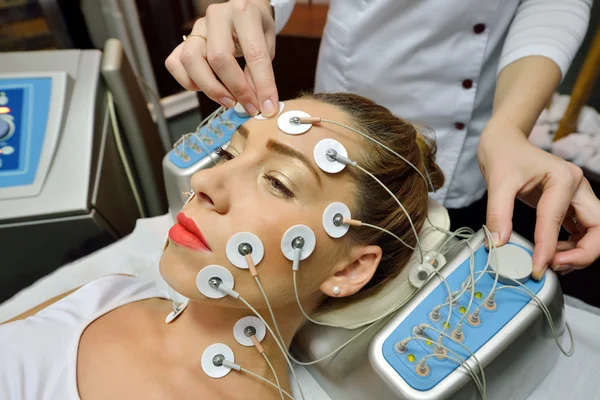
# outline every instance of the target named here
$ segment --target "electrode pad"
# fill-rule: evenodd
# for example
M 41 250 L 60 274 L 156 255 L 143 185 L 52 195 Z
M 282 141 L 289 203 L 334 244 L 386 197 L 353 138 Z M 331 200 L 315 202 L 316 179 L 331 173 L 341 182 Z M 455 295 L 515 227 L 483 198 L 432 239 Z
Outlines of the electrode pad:
M 249 232 L 240 232 L 233 235 L 228 241 L 226 247 L 226 255 L 230 262 L 237 267 L 243 269 L 249 269 L 245 255 L 240 253 L 240 245 L 247 244 L 251 247 L 251 251 L 250 255 L 256 267 L 262 260 L 264 256 L 264 248 L 260 239 L 255 235 Z
M 494 252 L 490 255 L 490 266 L 492 270 L 488 271 L 493 278 L 498 270 L 498 281 L 504 284 L 511 285 L 517 285 L 514 281 L 525 283 L 530 277 L 533 271 L 532 258 L 528 252 L 523 248 L 512 243 L 508 243 L 501 247 L 497 247 Z
M 226 294 L 211 286 L 208 281 L 212 278 L 217 278 L 221 280 L 223 285 L 232 290 L 234 286 L 234 279 L 232 274 L 224 267 L 216 265 L 210 265 L 205 267 L 197 274 L 196 283 L 198 289 L 205 297 L 216 299 L 225 297 Z
M 254 344 L 250 337 L 246 335 L 245 329 L 249 327 L 254 328 L 255 334 L 256 339 L 260 342 L 264 339 L 266 334 L 266 330 L 265 326 L 262 321 L 258 318 L 254 316 L 248 316 L 242 318 L 235 323 L 233 330 L 234 337 L 238 343 L 244 346 L 249 347 L 254 346 Z
M 288 134 L 293 135 L 298 135 L 307 132 L 312 126 L 312 124 L 291 123 L 291 118 L 295 117 L 302 118 L 310 118 L 310 114 L 297 110 L 286 112 L 280 115 L 278 119 L 278 126 L 280 130 Z
M 342 216 L 342 218 L 351 219 L 351 214 L 349 209 L 344 203 L 338 202 L 334 202 L 329 205 L 325 210 L 323 214 L 322 220 L 323 226 L 328 235 L 334 238 L 339 238 L 343 236 L 347 233 L 349 229 L 349 225 L 342 222 L 344 221 L 339 221 L 339 224 L 336 224 L 334 220 L 337 214 Z
M 189 300 L 186 300 L 184 303 L 180 304 L 177 308 L 167 315 L 165 322 L 168 324 L 177 318 L 186 308 L 189 303 Z
M 339 142 L 333 139 L 327 138 L 318 142 L 314 147 L 313 156 L 316 163 L 324 172 L 331 173 L 337 173 L 341 171 L 345 168 L 345 164 L 327 156 L 328 150 L 333 150 L 341 156 L 347 158 L 348 154 L 344 146 Z
M 295 250 L 293 246 L 293 241 L 300 236 L 303 240 L 303 245 L 300 254 L 300 260 L 303 260 L 310 256 L 314 250 L 316 243 L 316 239 L 312 230 L 307 225 L 295 225 L 287 230 L 282 237 L 281 245 L 281 249 L 285 257 L 289 260 L 294 260 L 294 254 Z
M 235 360 L 233 351 L 227 345 L 220 343 L 215 343 L 206 348 L 202 355 L 201 364 L 203 370 L 209 377 L 216 378 L 221 378 L 227 375 L 231 369 L 221 365 L 222 366 L 215 365 L 214 359 L 218 356 L 223 356 L 224 359 L 230 362 L 234 362 Z

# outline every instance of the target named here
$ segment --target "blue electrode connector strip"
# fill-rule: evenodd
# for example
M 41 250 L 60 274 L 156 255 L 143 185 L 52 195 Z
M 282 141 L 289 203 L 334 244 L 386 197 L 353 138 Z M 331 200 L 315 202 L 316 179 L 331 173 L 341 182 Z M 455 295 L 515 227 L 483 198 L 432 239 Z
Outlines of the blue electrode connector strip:
M 397 327 L 385 341 L 382 348 L 383 356 L 389 364 L 412 388 L 422 391 L 431 390 L 459 366 L 455 361 L 428 356 L 426 363 L 430 366 L 428 375 L 424 376 L 417 375 L 416 366 L 422 358 L 433 353 L 439 337 L 434 331 L 425 329 L 425 337 L 429 341 L 411 340 L 406 347 L 406 351 L 399 353 L 395 350 L 396 343 L 414 335 L 413 328 L 424 323 L 443 332 L 448 317 L 448 305 L 443 306 L 439 311 L 441 318 L 437 321 L 430 319 L 430 313 L 435 307 L 447 302 L 448 294 L 446 286 L 439 279 L 439 284 Z M 495 293 L 496 310 L 490 311 L 483 306 L 479 315 L 481 321 L 478 326 L 472 326 L 465 317 L 462 327 L 464 338 L 462 344 L 474 353 L 492 338 L 532 300 L 530 296 L 516 290 L 500 290 Z M 492 289 L 495 275 L 488 270 L 475 285 L 475 296 L 469 314 L 482 304 Z M 468 289 L 452 307 L 450 326 L 445 329 L 445 334 L 450 335 L 466 312 L 472 292 Z M 462 291 L 461 285 L 470 275 L 470 262 L 468 258 L 446 278 L 451 292 Z M 474 273 L 484 270 L 488 257 L 488 251 L 483 245 L 475 253 Z M 445 336 L 442 344 L 455 352 L 463 360 L 470 358 L 470 354 L 461 346 Z M 536 294 L 542 289 L 545 280 L 537 281 L 530 279 L 524 285 Z M 531 251 L 514 243 L 506 244 L 520 247 L 532 255 Z M 499 281 L 496 288 L 503 286 Z M 457 358 L 449 353 L 450 357 Z
M 204 126 L 195 135 L 191 135 L 169 152 L 169 161 L 181 170 L 192 166 L 207 156 L 219 147 L 223 146 L 230 141 L 236 129 L 250 118 L 239 116 L 232 108 L 224 112 L 212 120 L 211 123 Z

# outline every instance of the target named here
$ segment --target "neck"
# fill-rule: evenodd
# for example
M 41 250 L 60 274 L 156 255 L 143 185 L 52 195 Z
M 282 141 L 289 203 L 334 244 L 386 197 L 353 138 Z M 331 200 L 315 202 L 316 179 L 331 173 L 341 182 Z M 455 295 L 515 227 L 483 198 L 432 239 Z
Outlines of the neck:
M 239 300 L 239 308 L 219 306 L 219 300 L 212 302 L 204 302 L 190 301 L 187 307 L 177 319 L 165 327 L 165 346 L 176 359 L 188 360 L 197 363 L 206 347 L 215 343 L 224 343 L 233 350 L 236 363 L 257 373 L 274 382 L 274 378 L 262 355 L 253 347 L 245 347 L 236 342 L 232 332 L 235 323 L 243 317 L 256 315 Z M 273 309 L 279 330 L 283 339 L 281 343 L 285 350 L 288 350 L 294 335 L 305 319 L 295 301 Z M 265 354 L 274 366 L 283 388 L 289 391 L 288 364 L 280 348 L 275 341 L 272 334 L 267 330 L 265 338 L 261 342 Z M 279 340 L 278 334 L 266 304 L 263 300 L 254 304 L 250 303 L 263 317 Z M 317 305 L 303 302 L 304 309 L 309 314 Z

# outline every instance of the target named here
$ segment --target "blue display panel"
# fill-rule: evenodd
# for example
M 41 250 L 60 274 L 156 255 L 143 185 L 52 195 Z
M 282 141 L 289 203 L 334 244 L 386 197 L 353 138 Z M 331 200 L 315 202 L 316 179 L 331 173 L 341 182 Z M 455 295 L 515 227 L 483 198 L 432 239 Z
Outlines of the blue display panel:
M 183 169 L 192 166 L 205 157 L 219 146 L 222 146 L 229 142 L 236 129 L 251 117 L 240 117 L 233 109 L 229 109 L 221 114 L 221 116 L 214 119 L 211 123 L 204 126 L 198 134 L 194 136 L 190 136 L 184 143 L 179 145 L 174 149 L 170 151 L 168 157 L 169 161 L 179 168 Z
M 439 335 L 429 329 L 424 331 L 431 341 L 413 340 L 408 343 L 406 351 L 399 354 L 395 349 L 396 343 L 406 338 L 414 335 L 413 328 L 424 323 L 442 332 L 448 316 L 448 306 L 443 306 L 440 311 L 441 318 L 438 322 L 430 319 L 430 313 L 436 306 L 446 303 L 448 296 L 448 288 L 437 278 L 433 278 L 439 280 L 439 284 L 396 328 L 384 342 L 382 350 L 384 358 L 395 371 L 414 389 L 424 391 L 432 389 L 457 368 L 460 364 L 446 358 L 428 357 L 426 362 L 429 367 L 429 374 L 423 377 L 417 374 L 417 365 L 422 358 L 433 353 Z M 482 306 L 480 315 L 481 323 L 477 326 L 472 326 L 465 317 L 463 324 L 464 344 L 473 354 L 495 335 L 531 301 L 531 297 L 517 290 L 509 289 L 497 290 L 495 297 L 496 309 L 491 311 Z M 475 293 L 469 314 L 483 302 L 490 292 L 494 282 L 494 276 L 486 272 L 475 286 Z M 451 292 L 462 291 L 461 285 L 470 274 L 470 263 L 468 258 L 446 278 Z M 467 291 L 453 307 L 449 326 L 444 333 L 450 335 L 464 315 L 471 297 L 471 291 Z M 445 336 L 442 343 L 457 354 L 447 353 L 451 357 L 466 360 L 471 356 L 464 348 Z M 475 253 L 475 273 L 482 271 L 485 267 L 489 252 L 482 246 Z M 536 295 L 543 286 L 545 280 L 535 281 L 531 279 L 524 284 Z M 510 243 L 506 244 L 521 247 L 531 255 L 531 251 L 514 243 Z M 497 288 L 506 286 L 498 282 Z M 477 367 L 474 373 L 479 373 Z
M 33 78 L 29 79 L 0 79 L 0 188 L 18 186 L 29 185 L 34 182 L 45 138 L 49 111 L 52 82 L 52 78 Z

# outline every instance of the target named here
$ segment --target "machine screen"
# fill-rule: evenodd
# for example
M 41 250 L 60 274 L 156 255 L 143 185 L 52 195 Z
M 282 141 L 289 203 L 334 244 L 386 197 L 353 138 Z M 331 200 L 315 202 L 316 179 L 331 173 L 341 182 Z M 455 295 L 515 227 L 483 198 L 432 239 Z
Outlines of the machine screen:
M 0 188 L 27 185 L 32 184 L 36 176 L 39 161 L 44 142 L 48 117 L 52 84 L 52 78 L 33 78 L 31 79 L 0 79 Z

